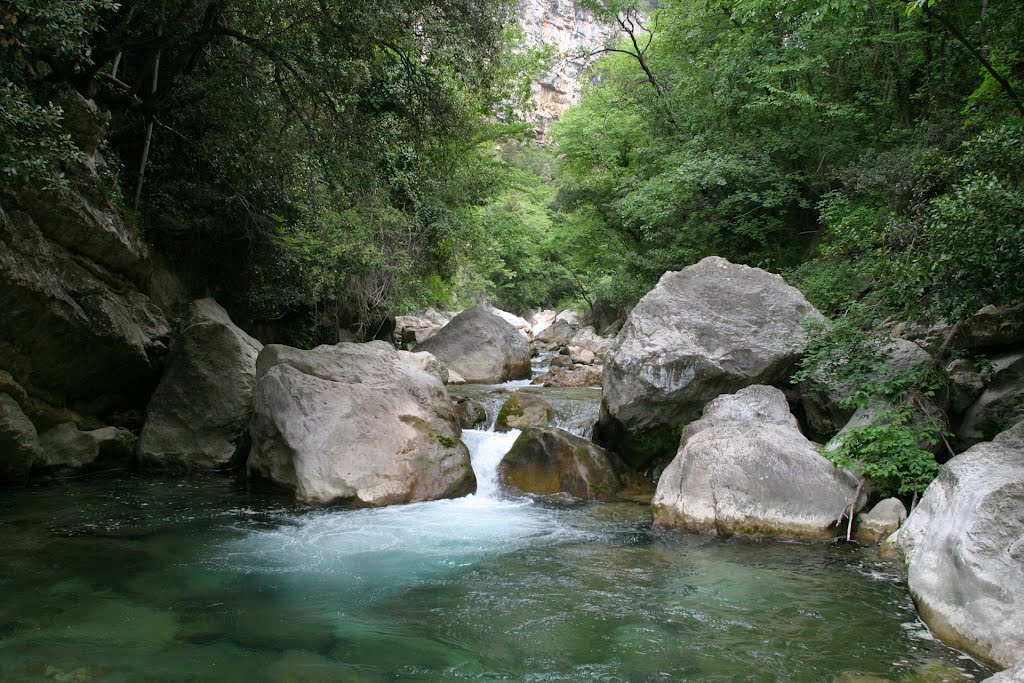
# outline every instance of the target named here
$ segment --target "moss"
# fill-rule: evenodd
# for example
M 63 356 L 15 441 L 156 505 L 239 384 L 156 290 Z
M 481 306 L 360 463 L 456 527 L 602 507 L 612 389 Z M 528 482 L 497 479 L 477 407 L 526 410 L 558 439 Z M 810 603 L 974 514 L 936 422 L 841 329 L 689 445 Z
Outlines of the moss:
M 455 447 L 458 442 L 456 440 L 446 437 L 442 435 L 438 435 L 437 439 L 439 443 L 443 446 L 447 448 L 451 448 Z

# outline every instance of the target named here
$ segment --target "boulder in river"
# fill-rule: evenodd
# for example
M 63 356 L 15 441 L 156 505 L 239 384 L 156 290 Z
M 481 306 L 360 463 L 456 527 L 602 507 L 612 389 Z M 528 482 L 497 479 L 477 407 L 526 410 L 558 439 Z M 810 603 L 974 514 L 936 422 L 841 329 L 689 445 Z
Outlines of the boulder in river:
M 514 429 L 523 429 L 527 427 L 543 427 L 548 425 L 554 417 L 554 411 L 551 405 L 544 399 L 535 393 L 524 391 L 519 391 L 512 394 L 505 402 L 500 409 L 496 420 L 495 431 L 504 432 Z
M 816 451 L 815 445 L 803 436 L 781 389 L 755 384 L 732 394 L 718 397 L 707 405 L 702 418 L 688 425 L 683 431 L 677 456 L 661 476 L 653 502 L 656 522 L 682 530 L 728 536 L 735 534 L 753 537 L 774 537 L 825 541 L 836 537 L 835 521 L 857 495 L 858 479 L 850 473 L 839 469 Z M 855 506 L 863 506 L 863 493 Z
M 180 331 L 173 341 L 167 369 L 149 404 L 139 446 L 139 455 L 143 463 L 157 466 L 193 469 L 218 469 L 227 467 L 246 456 L 256 370 L 256 359 L 263 345 L 234 324 L 225 310 L 211 298 L 192 302 L 184 316 Z
M 306 351 L 270 344 L 258 355 L 251 450 L 247 466 L 250 474 L 263 477 L 294 490 L 299 501 L 377 506 L 462 496 L 475 490 L 475 479 L 453 405 L 444 386 L 435 376 L 405 363 L 391 346 L 381 341 L 362 344 L 344 343 Z
M 488 312 L 484 306 L 478 305 L 462 312 L 436 334 L 418 346 L 417 350 L 430 352 L 442 363 L 470 383 L 501 383 L 509 380 L 529 378 L 531 373 L 529 343 L 525 336 L 504 320 Z
M 949 645 L 998 667 L 1009 667 L 1024 659 L 1024 421 L 989 442 L 979 443 L 948 461 L 897 535 L 897 544 L 906 561 L 909 587 L 919 612 L 931 631 Z
M 499 464 L 498 482 L 504 489 L 543 496 L 564 493 L 583 499 L 604 499 L 610 497 L 621 488 L 620 476 L 623 466 L 616 456 L 582 438 L 557 428 L 530 427 L 525 429 Z
M 40 436 L 40 453 L 33 464 L 33 472 L 60 476 L 103 466 L 131 464 L 134 456 L 135 438 L 130 431 L 111 426 L 93 430 L 81 431 L 73 423 L 63 423 L 48 430 Z
M 703 407 L 714 397 L 754 384 L 780 384 L 788 380 L 805 345 L 804 321 L 823 318 L 798 290 L 786 284 L 781 277 L 756 268 L 733 264 L 719 257 L 709 257 L 680 271 L 666 273 L 655 287 L 634 308 L 605 358 L 600 420 L 595 435 L 598 442 L 624 456 L 630 464 L 639 467 L 672 454 L 679 426 L 698 417 Z
M 889 498 L 879 502 L 867 513 L 862 514 L 857 517 L 856 539 L 859 543 L 867 545 L 877 543 L 886 538 L 898 530 L 907 518 L 906 508 L 898 498 Z

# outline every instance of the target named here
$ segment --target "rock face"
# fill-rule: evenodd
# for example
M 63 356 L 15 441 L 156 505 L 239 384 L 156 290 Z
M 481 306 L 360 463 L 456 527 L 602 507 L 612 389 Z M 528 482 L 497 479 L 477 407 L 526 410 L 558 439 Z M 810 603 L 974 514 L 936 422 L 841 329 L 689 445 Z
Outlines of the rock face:
M 495 430 L 499 432 L 506 432 L 512 429 L 523 429 L 529 427 L 540 427 L 547 426 L 554 417 L 554 410 L 548 402 L 539 396 L 530 392 L 520 391 L 511 395 L 502 406 L 496 419 Z
M 722 395 L 707 405 L 702 418 L 688 425 L 682 434 L 678 454 L 661 476 L 653 502 L 656 522 L 683 530 L 727 536 L 734 534 L 828 541 L 835 536 L 834 524 L 842 511 L 856 496 L 857 480 L 852 474 L 838 469 L 815 451 L 814 445 L 801 434 L 796 420 L 790 412 L 783 392 L 771 386 L 753 385 L 730 395 Z M 863 505 L 863 495 L 857 506 Z
M 524 430 L 499 465 L 498 474 L 499 485 L 509 490 L 540 495 L 566 493 L 581 499 L 608 498 L 621 488 L 619 476 L 623 467 L 616 457 L 586 440 L 559 429 L 530 427 Z
M 156 382 L 170 329 L 161 311 L 136 287 L 132 278 L 146 268 L 146 249 L 112 214 L 100 210 L 74 191 L 66 197 L 36 202 L 36 219 L 25 211 L 0 212 L 0 308 L 3 312 L 3 323 L 0 327 L 0 367 L 13 375 L 31 396 L 54 406 L 66 406 L 92 415 L 143 404 Z M 104 232 L 95 244 L 88 236 L 93 229 Z
M 591 10 L 579 7 L 574 0 L 524 0 L 521 6 L 520 21 L 526 35 L 526 42 L 530 47 L 551 46 L 557 51 L 557 58 L 549 71 L 532 82 L 530 91 L 535 110 L 526 113 L 527 119 L 545 127 L 560 116 L 569 106 L 578 102 L 584 85 L 583 72 L 590 61 L 586 54 L 601 47 L 606 39 L 616 33 L 616 29 L 598 23 Z
M 469 383 L 500 383 L 512 379 L 529 378 L 531 373 L 529 346 L 526 337 L 504 320 L 490 313 L 482 306 L 478 305 L 459 314 L 439 332 L 417 347 L 419 351 L 427 351 Z
M 39 452 L 39 447 L 37 431 L 31 422 L 24 414 L 18 402 L 6 393 L 0 393 L 0 482 L 21 481 L 27 478 L 29 471 Z
M 997 356 L 992 359 L 992 375 L 988 386 L 967 410 L 960 427 L 957 431 L 960 443 L 966 446 L 978 443 L 995 435 L 1024 419 L 1024 353 L 1011 353 Z
M 978 444 L 947 462 L 897 536 L 897 543 L 907 562 L 909 586 L 918 610 L 930 630 L 948 644 L 998 667 L 1009 667 L 1024 659 L 1024 423 L 997 436 L 994 441 Z
M 821 316 L 799 291 L 785 283 L 781 277 L 759 269 L 733 264 L 719 257 L 709 257 L 681 271 L 665 273 L 656 287 L 638 302 L 605 358 L 601 413 L 595 440 L 625 457 L 635 467 L 672 452 L 675 428 L 697 417 L 710 399 L 752 384 L 775 384 L 787 381 L 804 346 L 803 321 Z
M 867 513 L 857 516 L 856 540 L 864 545 L 877 543 L 896 532 L 907 518 L 906 508 L 900 500 L 895 498 L 890 498 L 879 502 Z
M 298 500 L 316 503 L 342 502 L 357 505 L 378 506 L 460 496 L 476 489 L 468 451 L 460 439 L 460 430 L 451 399 L 436 377 L 402 362 L 394 348 L 382 341 L 362 344 L 344 343 L 305 351 L 277 345 L 267 345 L 258 357 L 251 450 L 247 466 L 250 474 L 262 477 L 294 490 Z
M 149 404 L 139 446 L 139 455 L 143 463 L 157 466 L 193 469 L 220 469 L 230 466 L 246 454 L 255 380 L 256 358 L 263 346 L 235 325 L 225 310 L 211 298 L 192 302 L 184 316 L 180 331 L 174 340 L 166 371 Z

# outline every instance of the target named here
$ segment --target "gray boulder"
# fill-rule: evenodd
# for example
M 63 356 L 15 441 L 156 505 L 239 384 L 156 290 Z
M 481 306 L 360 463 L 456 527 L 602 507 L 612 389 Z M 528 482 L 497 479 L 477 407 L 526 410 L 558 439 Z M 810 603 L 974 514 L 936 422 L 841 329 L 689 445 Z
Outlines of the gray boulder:
M 482 305 L 492 314 L 506 321 L 521 333 L 528 338 L 532 335 L 533 327 L 531 323 L 525 319 L 512 313 L 499 309 L 488 303 Z
M 786 284 L 781 277 L 759 269 L 731 263 L 719 257 L 709 257 L 681 271 L 665 273 L 655 288 L 636 305 L 606 356 L 600 420 L 595 434 L 598 442 L 623 455 L 632 464 L 639 467 L 673 452 L 676 427 L 696 418 L 709 400 L 752 384 L 778 384 L 787 381 L 805 344 L 803 322 L 822 317 L 798 290 Z
M 975 402 L 967 409 L 957 433 L 958 441 L 964 447 L 989 439 L 1024 419 L 1024 353 L 1017 352 L 992 357 L 992 374 L 988 385 Z
M 706 406 L 702 418 L 688 425 L 682 432 L 678 454 L 661 476 L 653 502 L 657 523 L 682 530 L 728 536 L 735 534 L 754 537 L 774 537 L 825 541 L 836 537 L 835 521 L 856 496 L 858 478 L 836 467 L 816 451 L 814 444 L 803 436 L 781 390 L 766 385 L 752 385 L 733 394 L 720 396 Z M 863 506 L 863 493 L 854 508 Z
M 453 318 L 455 314 L 439 312 L 431 306 L 422 311 L 402 316 L 395 316 L 395 332 L 396 342 L 401 348 L 413 349 L 419 344 L 434 335 Z
M 425 371 L 434 376 L 443 384 L 448 384 L 450 377 L 449 370 L 431 354 L 423 351 L 413 352 L 403 350 L 399 350 L 398 354 L 402 361 L 412 366 Z
M 548 387 L 579 388 L 600 386 L 602 381 L 602 366 L 572 365 L 568 367 L 560 367 L 552 365 L 547 373 L 533 380 L 532 384 L 538 384 Z
M 1011 306 L 1000 306 L 990 305 L 981 309 L 973 316 L 969 318 L 955 341 L 957 347 L 969 349 L 994 349 L 1018 346 L 1024 342 L 1024 301 Z
M 952 412 L 956 414 L 963 414 L 977 399 L 985 389 L 985 382 L 982 375 L 971 361 L 962 358 L 953 361 L 947 365 L 946 372 L 950 386 L 950 407 Z
M 34 461 L 39 455 L 39 445 L 37 431 L 31 422 L 24 414 L 18 402 L 6 393 L 0 393 L 0 481 L 21 481 L 25 480 Z
M 898 530 L 907 518 L 906 508 L 900 500 L 895 498 L 888 498 L 878 503 L 867 513 L 862 514 L 857 517 L 857 528 L 855 537 L 858 542 L 865 545 L 878 543 Z
M 533 338 L 542 345 L 555 346 L 565 346 L 569 344 L 578 329 L 564 320 L 556 320 L 549 326 L 545 328 Z
M 588 326 L 580 329 L 573 335 L 569 342 L 569 346 L 589 351 L 597 358 L 603 358 L 608 349 L 612 346 L 614 339 L 599 335 L 593 326 Z
M 525 429 L 499 464 L 498 483 L 506 490 L 543 496 L 564 493 L 583 499 L 607 499 L 621 488 L 620 476 L 623 466 L 615 456 L 582 438 L 560 429 L 531 427 Z
M 512 394 L 505 402 L 500 409 L 496 419 L 495 430 L 499 432 L 506 432 L 512 429 L 523 429 L 529 427 L 543 427 L 548 425 L 555 416 L 553 408 L 546 400 L 534 393 L 526 391 L 520 391 Z
M 33 472 L 41 472 L 45 474 L 68 474 L 105 465 L 123 465 L 131 463 L 134 456 L 135 438 L 129 431 L 111 426 L 95 430 L 81 431 L 73 423 L 64 423 L 51 428 L 40 436 L 40 453 L 33 464 Z
M 499 383 L 514 379 L 529 378 L 531 373 L 529 344 L 525 336 L 504 320 L 488 312 L 485 307 L 479 305 L 462 312 L 436 334 L 418 346 L 417 350 L 430 352 L 442 363 L 469 383 Z
M 256 358 L 263 345 L 234 325 L 226 311 L 212 299 L 201 299 L 190 304 L 172 347 L 167 369 L 149 404 L 139 446 L 139 455 L 142 462 L 153 466 L 194 469 L 221 469 L 229 466 L 246 456 L 256 370 Z
M 468 398 L 454 399 L 455 412 L 459 423 L 462 429 L 473 429 L 482 424 L 487 422 L 488 417 L 486 407 L 478 401 Z
M 298 501 L 378 506 L 460 496 L 472 492 L 476 486 L 468 451 L 460 439 L 460 430 L 453 405 L 444 386 L 435 376 L 402 362 L 397 352 L 385 342 L 345 343 L 306 351 L 270 344 L 258 355 L 251 448 L 247 466 L 250 475 L 263 477 L 295 491 Z
M 907 563 L 909 587 L 921 616 L 931 631 L 947 643 L 997 667 L 1009 667 L 1024 659 L 1024 421 L 989 442 L 980 443 L 947 462 L 897 536 L 897 544 Z

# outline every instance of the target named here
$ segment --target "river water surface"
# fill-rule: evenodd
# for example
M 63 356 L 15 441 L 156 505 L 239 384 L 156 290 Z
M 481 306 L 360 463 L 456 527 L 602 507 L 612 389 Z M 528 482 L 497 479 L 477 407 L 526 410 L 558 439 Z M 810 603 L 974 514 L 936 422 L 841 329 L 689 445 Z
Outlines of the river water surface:
M 517 435 L 465 430 L 480 483 L 478 494 L 461 499 L 361 511 L 301 508 L 279 492 L 227 477 L 83 479 L 45 487 L 5 491 L 0 502 L 0 591 L 0 681 L 528 681 L 862 682 L 884 680 L 920 683 L 982 679 L 988 672 L 931 639 L 919 622 L 899 573 L 861 549 L 752 542 L 678 535 L 652 526 L 649 507 L 625 503 L 553 508 L 525 499 L 502 499 L 494 483 L 494 468 Z M 569 410 L 571 423 L 587 410 Z

